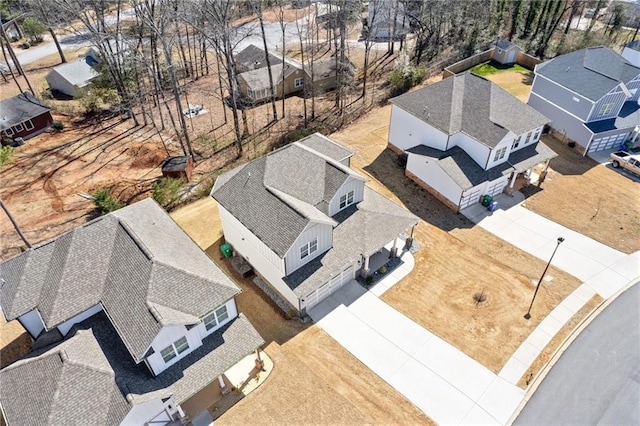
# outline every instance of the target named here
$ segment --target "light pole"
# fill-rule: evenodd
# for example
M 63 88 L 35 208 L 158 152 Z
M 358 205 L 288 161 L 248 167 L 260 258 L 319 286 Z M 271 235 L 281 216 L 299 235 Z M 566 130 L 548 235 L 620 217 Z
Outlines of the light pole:
M 531 303 L 527 312 L 523 317 L 528 320 L 531 318 L 530 312 L 536 297 L 538 290 L 543 279 L 548 269 L 557 250 L 560 244 L 564 241 L 564 237 L 558 237 L 556 246 L 548 262 L 536 287 Z

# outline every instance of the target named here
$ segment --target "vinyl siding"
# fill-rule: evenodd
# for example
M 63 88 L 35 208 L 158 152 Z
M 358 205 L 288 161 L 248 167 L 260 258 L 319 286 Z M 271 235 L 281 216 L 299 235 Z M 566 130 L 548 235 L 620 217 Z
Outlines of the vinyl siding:
M 576 142 L 585 148 L 591 139 L 592 134 L 580 120 L 570 115 L 532 93 L 529 100 L 529 105 L 548 117 L 554 118 L 550 125 L 553 129 L 566 135 L 566 137 Z
M 333 226 L 326 224 L 310 223 L 295 241 L 285 256 L 285 262 L 287 275 L 289 275 L 299 268 L 328 250 L 332 247 Z M 300 248 L 317 237 L 317 250 L 303 259 L 300 258 Z
M 462 190 L 452 178 L 441 168 L 437 164 L 435 160 L 431 160 L 419 155 L 409 154 L 408 157 L 406 169 L 435 190 L 441 194 L 455 205 L 459 205 Z
M 617 92 L 610 93 L 602 97 L 594 106 L 587 122 L 598 121 L 617 117 L 623 105 L 627 99 L 627 95 L 618 87 L 616 87 Z M 601 108 L 608 104 L 612 104 L 611 109 L 608 114 L 600 114 Z
M 389 142 L 393 145 L 405 151 L 415 146 L 422 145 L 442 150 L 446 150 L 448 135 L 433 127 L 411 114 L 397 106 L 393 104 L 389 134 Z
M 146 358 L 147 363 L 151 368 L 156 376 L 192 352 L 193 350 L 202 346 L 202 340 L 196 326 L 189 330 L 183 325 L 167 325 L 161 329 L 151 345 L 155 352 Z M 159 352 L 182 337 L 186 337 L 189 344 L 189 348 L 166 363 Z
M 593 102 L 582 96 L 574 93 L 555 83 L 539 75 L 536 75 L 531 91 L 530 99 L 535 94 L 543 98 L 561 108 L 580 118 L 585 122 L 588 118 L 592 108 Z M 531 102 L 527 102 L 532 106 Z
M 489 147 L 481 143 L 475 139 L 464 133 L 460 132 L 451 136 L 448 144 L 447 149 L 457 146 L 464 150 L 477 164 L 484 168 L 486 166 L 490 151 Z
M 328 216 L 332 216 L 340 211 L 340 196 L 348 194 L 352 189 L 354 192 L 354 205 L 363 200 L 364 196 L 364 182 L 351 177 L 350 176 L 347 180 L 337 192 L 329 204 L 328 212 Z
M 61 324 L 57 328 L 64 337 L 74 325 L 94 315 L 103 310 L 102 304 L 99 303 Z
M 632 92 L 632 97 L 627 99 L 627 101 L 638 101 L 640 98 L 640 74 L 639 76 L 635 78 L 628 83 L 626 85 L 629 91 Z M 635 94 L 634 92 L 635 89 Z
M 36 309 L 35 309 L 17 318 L 24 328 L 29 332 L 32 337 L 37 338 L 40 333 L 44 330 L 44 323 L 40 315 Z
M 513 133 L 509 132 L 507 136 L 494 148 L 491 151 L 489 155 L 489 161 L 485 170 L 487 170 L 495 166 L 503 163 L 507 161 L 509 157 L 510 153 L 511 146 L 514 140 Z M 500 159 L 494 161 L 495 156 L 498 151 L 503 148 L 507 148 L 506 149 L 504 156 Z

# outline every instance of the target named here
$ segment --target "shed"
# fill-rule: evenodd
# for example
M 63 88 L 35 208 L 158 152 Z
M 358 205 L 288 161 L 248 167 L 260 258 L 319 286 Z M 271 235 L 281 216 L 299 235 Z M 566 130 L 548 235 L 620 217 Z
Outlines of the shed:
M 500 39 L 495 44 L 495 49 L 493 55 L 493 60 L 501 64 L 506 65 L 512 64 L 516 62 L 517 54 L 521 50 L 516 44 L 509 40 L 505 39 Z
M 52 69 L 45 78 L 52 91 L 56 91 L 74 97 L 78 97 L 82 95 L 85 88 L 90 84 L 91 80 L 95 79 L 100 73 L 92 68 L 96 61 L 91 55 L 72 62 L 60 65 Z
M 191 156 L 170 156 L 165 159 L 162 164 L 162 168 L 161 168 L 163 177 L 182 178 L 188 181 L 191 179 L 193 168 L 193 160 Z

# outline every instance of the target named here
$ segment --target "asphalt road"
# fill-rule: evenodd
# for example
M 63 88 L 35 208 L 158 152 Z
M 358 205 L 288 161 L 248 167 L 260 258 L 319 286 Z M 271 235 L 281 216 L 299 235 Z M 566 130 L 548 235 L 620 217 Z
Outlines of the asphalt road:
M 640 284 L 637 283 L 606 307 L 576 339 L 565 352 L 543 381 L 514 423 L 518 425 L 588 425 L 595 424 L 636 425 L 640 424 Z

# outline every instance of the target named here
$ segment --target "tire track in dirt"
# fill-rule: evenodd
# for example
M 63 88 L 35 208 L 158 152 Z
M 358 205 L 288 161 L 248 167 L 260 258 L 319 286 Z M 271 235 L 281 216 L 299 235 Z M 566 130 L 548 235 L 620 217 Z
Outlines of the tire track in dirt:
M 57 213 L 64 212 L 64 203 L 60 195 L 56 184 L 53 178 L 53 174 L 44 174 L 40 176 L 46 179 L 43 184 L 44 191 L 51 196 L 51 206 L 53 210 Z

